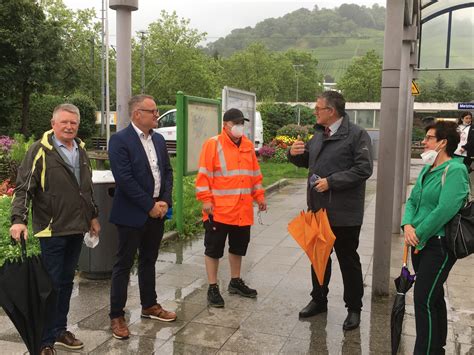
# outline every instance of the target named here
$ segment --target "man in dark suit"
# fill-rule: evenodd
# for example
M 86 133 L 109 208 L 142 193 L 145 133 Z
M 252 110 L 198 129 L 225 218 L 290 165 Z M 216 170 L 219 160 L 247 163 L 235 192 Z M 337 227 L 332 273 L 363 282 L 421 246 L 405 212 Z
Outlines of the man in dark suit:
M 113 336 L 118 339 L 128 339 L 129 331 L 124 316 L 130 272 L 138 248 L 139 253 L 138 264 L 138 278 L 142 309 L 141 317 L 169 322 L 176 320 L 176 313 L 164 310 L 157 302 L 157 295 L 155 289 L 155 265 L 164 230 L 164 219 L 168 210 L 172 204 L 172 193 L 173 175 L 164 138 L 152 130 L 157 127 L 158 110 L 153 97 L 148 95 L 138 95 L 131 98 L 128 105 L 131 122 L 129 126 L 111 137 L 109 145 L 109 158 L 116 185 L 110 221 L 117 225 L 119 242 L 117 257 L 112 274 L 110 319 Z

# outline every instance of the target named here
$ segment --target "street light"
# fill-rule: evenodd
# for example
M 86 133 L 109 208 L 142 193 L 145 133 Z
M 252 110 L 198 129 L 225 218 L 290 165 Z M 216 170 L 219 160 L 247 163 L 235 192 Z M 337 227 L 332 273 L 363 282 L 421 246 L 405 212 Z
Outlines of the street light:
M 144 53 L 145 39 L 145 35 L 147 33 L 143 30 L 141 32 L 140 30 L 141 38 L 141 94 L 144 94 L 145 90 L 145 58 Z
M 304 67 L 304 65 L 302 64 L 292 64 L 294 71 L 295 69 L 296 85 L 296 95 L 297 113 L 297 121 L 298 127 L 300 124 L 300 108 L 298 104 L 299 81 L 298 71 L 297 68 Z

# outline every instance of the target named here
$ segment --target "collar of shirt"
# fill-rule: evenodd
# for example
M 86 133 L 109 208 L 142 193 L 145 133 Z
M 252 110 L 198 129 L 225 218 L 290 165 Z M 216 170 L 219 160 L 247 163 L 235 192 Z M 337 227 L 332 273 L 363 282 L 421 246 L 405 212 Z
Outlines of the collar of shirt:
M 330 131 L 329 137 L 336 133 L 340 126 L 341 126 L 343 117 L 341 117 L 331 125 L 328 127 Z
M 64 148 L 70 151 L 68 147 L 53 134 L 52 137 L 53 141 L 55 142 L 58 147 Z M 76 151 L 78 148 L 78 147 L 77 143 L 75 139 L 73 139 L 73 147 Z
M 134 129 L 139 137 L 145 139 L 145 135 L 143 131 L 141 131 L 132 121 L 131 123 Z M 150 130 L 147 138 L 146 138 L 147 140 L 151 139 L 151 137 L 155 132 L 152 130 Z

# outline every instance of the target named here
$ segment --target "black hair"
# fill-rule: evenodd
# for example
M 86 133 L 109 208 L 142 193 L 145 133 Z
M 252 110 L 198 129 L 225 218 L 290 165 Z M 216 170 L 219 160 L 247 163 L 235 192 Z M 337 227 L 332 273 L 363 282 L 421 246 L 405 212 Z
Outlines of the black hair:
M 470 116 L 472 121 L 473 116 L 471 112 L 467 111 L 462 111 L 460 114 L 458 121 L 458 124 L 462 124 L 463 122 L 463 118 L 467 116 Z
M 427 132 L 431 129 L 435 129 L 436 140 L 439 141 L 445 139 L 447 140 L 446 148 L 446 152 L 448 156 L 452 157 L 454 154 L 454 152 L 457 148 L 460 141 L 460 137 L 459 133 L 457 129 L 457 123 L 450 121 L 444 121 L 440 120 L 425 127 L 425 132 Z

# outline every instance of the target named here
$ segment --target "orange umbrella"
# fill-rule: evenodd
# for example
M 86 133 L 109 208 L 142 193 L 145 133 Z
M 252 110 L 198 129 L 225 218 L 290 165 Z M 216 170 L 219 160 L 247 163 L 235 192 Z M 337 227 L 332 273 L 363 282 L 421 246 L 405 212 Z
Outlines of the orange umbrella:
M 335 237 L 330 227 L 327 215 L 326 210 L 321 209 L 317 212 L 302 212 L 291 221 L 288 226 L 288 231 L 305 252 L 310 260 L 319 282 L 323 285 L 324 276 L 328 259 L 335 241 Z
M 311 261 L 319 282 L 321 286 L 324 281 L 324 276 L 328 260 L 332 250 L 336 238 L 330 226 L 326 210 L 324 209 L 320 209 L 315 214 L 315 218 L 319 227 L 318 229 L 319 231 L 316 237 L 316 241 L 313 253 L 314 257 Z

